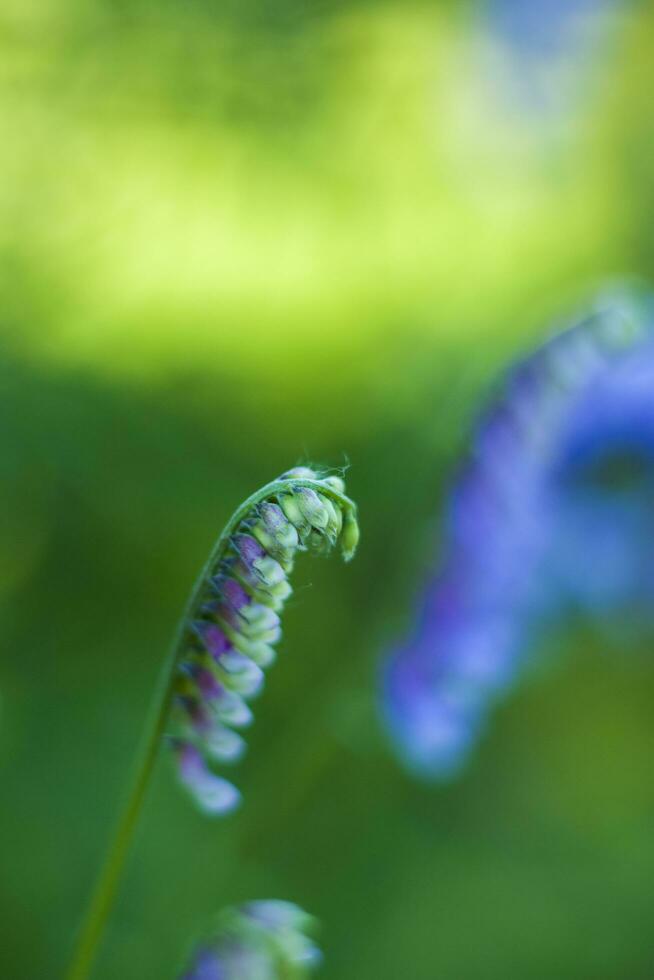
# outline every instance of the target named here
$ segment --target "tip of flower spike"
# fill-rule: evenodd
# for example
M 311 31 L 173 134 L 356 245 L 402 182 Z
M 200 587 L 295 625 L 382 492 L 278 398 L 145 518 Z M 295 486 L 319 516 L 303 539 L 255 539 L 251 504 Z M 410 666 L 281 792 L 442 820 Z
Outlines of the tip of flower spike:
M 311 479 L 316 481 L 315 488 L 302 485 L 290 488 L 289 492 L 280 495 L 279 501 L 284 517 L 298 532 L 302 545 L 320 553 L 326 553 L 333 544 L 340 540 L 343 558 L 348 561 L 353 557 L 359 540 L 359 531 L 354 504 L 345 497 L 345 483 L 340 477 L 327 477 L 323 479 L 318 474 L 303 468 L 297 468 L 283 475 L 284 478 Z
M 337 491 L 338 493 L 345 494 L 345 481 L 341 477 L 335 476 L 330 476 L 323 479 L 322 482 L 324 483 L 332 489 Z
M 345 494 L 345 482 L 341 476 L 335 475 L 326 475 L 326 471 L 305 466 L 299 466 L 290 469 L 281 475 L 279 479 L 306 479 L 320 482 L 341 494 Z
M 280 479 L 297 479 L 320 480 L 320 475 L 317 471 L 310 467 L 302 466 L 298 466 L 288 470 L 281 474 Z

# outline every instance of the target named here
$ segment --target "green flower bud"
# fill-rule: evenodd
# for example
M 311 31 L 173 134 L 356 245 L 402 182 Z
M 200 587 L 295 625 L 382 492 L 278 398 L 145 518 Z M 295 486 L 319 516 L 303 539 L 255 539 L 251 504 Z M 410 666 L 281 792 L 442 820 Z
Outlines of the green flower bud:
M 251 638 L 241 634 L 234 636 L 233 642 L 235 649 L 247 656 L 259 667 L 264 669 L 271 665 L 276 660 L 276 651 L 270 644 L 279 637 L 271 638 L 267 641 L 263 638 Z
M 345 483 L 343 479 L 337 476 L 328 476 L 321 481 L 339 493 L 344 494 L 345 492 Z
M 298 466 L 287 471 L 281 475 L 280 479 L 303 479 L 316 480 L 320 479 L 319 474 L 309 467 Z
M 263 686 L 263 674 L 259 666 L 241 652 L 234 649 L 221 657 L 219 662 L 213 662 L 210 668 L 215 678 L 226 688 L 249 699 L 257 695 Z
M 324 499 L 319 496 L 316 492 L 309 488 L 301 487 L 296 492 L 301 513 L 308 523 L 313 527 L 321 530 L 325 530 L 329 523 L 329 513 L 325 505 Z
M 345 516 L 343 530 L 341 536 L 341 547 L 344 560 L 349 561 L 354 555 L 359 541 L 360 535 L 359 527 L 356 518 L 352 512 L 347 512 Z
M 299 501 L 296 495 L 285 494 L 280 497 L 280 505 L 285 515 L 290 522 L 297 530 L 300 536 L 309 532 L 310 526 L 301 509 Z
M 342 514 L 339 508 L 335 507 L 331 500 L 319 494 L 322 503 L 328 512 L 329 518 L 326 532 L 331 544 L 334 544 L 341 532 L 343 524 Z
M 275 642 L 281 636 L 281 628 L 279 616 L 269 606 L 253 603 L 239 610 L 239 631 L 247 636 L 259 639 L 273 635 L 276 639 L 266 639 L 266 642 Z
M 225 623 L 221 623 L 222 630 L 232 646 L 248 656 L 251 656 L 250 649 L 254 649 L 260 644 L 268 645 L 278 642 L 281 637 L 281 629 L 279 625 L 268 629 L 248 627 L 244 624 L 241 628 L 237 629 Z M 262 655 L 265 659 L 266 655 L 264 651 Z
M 260 507 L 255 521 L 251 527 L 251 532 L 265 550 L 283 566 L 285 571 L 289 571 L 300 542 L 296 527 L 291 523 L 277 504 L 265 501 Z
M 286 577 L 283 580 L 276 584 L 268 586 L 261 583 L 252 583 L 248 582 L 248 587 L 253 599 L 257 602 L 268 606 L 275 611 L 279 610 L 292 592 L 292 588 Z
M 270 557 L 265 557 L 256 559 L 252 562 L 252 567 L 262 584 L 269 587 L 275 586 L 286 580 L 286 575 L 280 564 L 274 559 Z

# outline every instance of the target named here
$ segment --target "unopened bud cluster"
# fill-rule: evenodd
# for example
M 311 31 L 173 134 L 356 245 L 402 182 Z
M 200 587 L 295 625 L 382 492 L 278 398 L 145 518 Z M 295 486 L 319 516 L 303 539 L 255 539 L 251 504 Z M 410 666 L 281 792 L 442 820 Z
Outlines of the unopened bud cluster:
M 184 974 L 182 980 L 304 980 L 320 962 L 322 955 L 309 936 L 315 930 L 315 920 L 301 909 L 290 902 L 268 900 L 252 902 L 224 912 L 213 937 L 195 952 L 190 966 Z
M 233 762 L 241 756 L 246 745 L 237 731 L 253 721 L 248 703 L 262 688 L 265 669 L 275 660 L 275 645 L 281 637 L 280 613 L 292 590 L 288 579 L 297 553 L 309 549 L 323 554 L 339 541 L 345 560 L 351 558 L 359 538 L 354 507 L 345 497 L 342 478 L 330 475 L 323 479 L 314 471 L 301 466 L 284 474 L 275 485 L 280 489 L 261 501 L 241 520 L 207 578 L 203 592 L 186 629 L 185 647 L 179 661 L 174 702 L 175 733 L 172 742 L 179 764 L 180 777 L 204 812 L 220 814 L 231 810 L 240 801 L 237 789 L 214 772 L 214 765 Z

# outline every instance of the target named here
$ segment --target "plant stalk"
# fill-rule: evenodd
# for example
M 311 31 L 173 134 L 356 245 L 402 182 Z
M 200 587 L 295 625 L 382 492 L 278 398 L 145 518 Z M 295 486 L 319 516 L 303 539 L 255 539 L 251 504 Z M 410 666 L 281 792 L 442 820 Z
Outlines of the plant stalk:
M 73 959 L 66 980 L 85 980 L 90 974 L 114 901 L 120 880 L 164 732 L 165 725 L 174 685 L 174 650 L 166 662 L 152 704 L 149 717 L 138 754 L 129 793 L 112 838 L 80 931 Z
M 235 511 L 219 537 L 193 588 L 180 621 L 168 656 L 163 666 L 159 682 L 155 691 L 133 774 L 130 789 L 84 917 L 66 980 L 87 980 L 90 976 L 113 905 L 161 743 L 175 687 L 176 666 L 184 646 L 188 625 L 192 620 L 201 602 L 207 582 L 236 529 L 249 512 L 264 501 L 303 486 L 313 489 L 337 502 L 347 512 L 356 513 L 355 504 L 344 495 L 316 480 L 292 478 L 274 481 L 259 489 Z

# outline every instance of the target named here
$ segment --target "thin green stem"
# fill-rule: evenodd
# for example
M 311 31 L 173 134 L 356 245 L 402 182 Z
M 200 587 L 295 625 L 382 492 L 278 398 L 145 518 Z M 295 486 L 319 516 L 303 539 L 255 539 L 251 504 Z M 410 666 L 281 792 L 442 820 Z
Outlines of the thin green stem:
M 154 695 L 125 804 L 116 827 L 87 909 L 79 935 L 67 980 L 86 980 L 90 975 L 113 905 L 162 739 L 175 686 L 176 666 L 185 644 L 188 626 L 193 619 L 202 600 L 208 580 L 227 548 L 233 534 L 243 519 L 262 502 L 299 487 L 308 487 L 333 500 L 346 512 L 354 516 L 356 509 L 354 503 L 346 496 L 317 480 L 292 478 L 274 481 L 261 488 L 240 505 L 234 513 L 220 535 L 192 590 L 180 621 L 168 656 L 163 666 L 159 682 Z
M 84 980 L 89 976 L 116 894 L 119 882 L 131 843 L 164 730 L 175 677 L 173 656 L 168 656 L 152 704 L 149 717 L 138 754 L 130 789 L 89 904 L 79 936 L 73 960 L 67 976 L 69 980 Z

